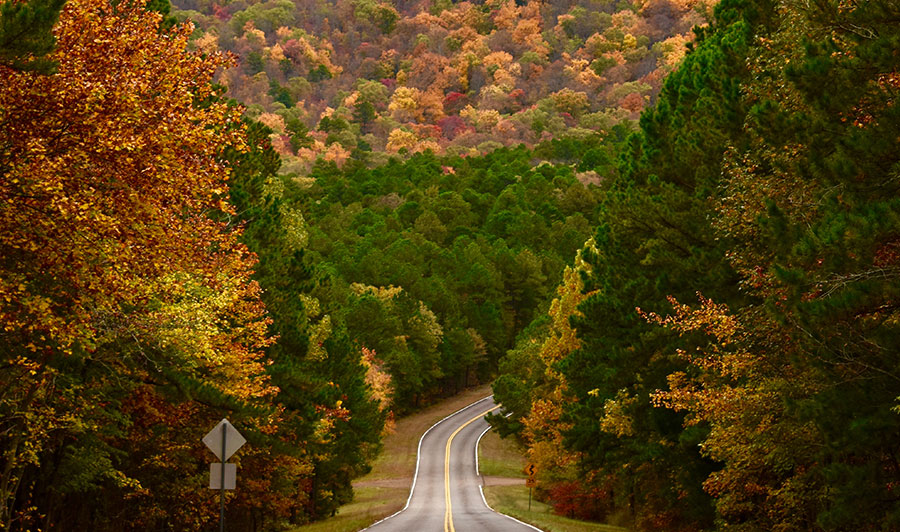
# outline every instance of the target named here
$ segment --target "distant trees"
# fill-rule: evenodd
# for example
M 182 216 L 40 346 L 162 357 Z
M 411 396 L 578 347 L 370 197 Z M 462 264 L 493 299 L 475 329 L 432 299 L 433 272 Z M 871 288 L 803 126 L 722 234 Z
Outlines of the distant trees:
M 607 111 L 607 122 L 631 122 L 660 89 L 662 78 L 680 59 L 692 25 L 705 23 L 694 1 L 665 4 L 628 1 L 587 7 L 506 0 L 489 7 L 470 3 L 433 4 L 426 13 L 419 4 L 357 0 L 318 5 L 275 0 L 249 6 L 234 2 L 227 7 L 229 18 L 218 16 L 225 8 L 183 5 L 199 11 L 177 13 L 179 17 L 195 16 L 204 34 L 195 41 L 208 49 L 212 42 L 238 54 L 244 71 L 231 70 L 223 75 L 230 95 L 270 113 L 287 115 L 301 114 L 308 129 L 317 130 L 317 123 L 344 107 L 357 114 L 358 128 L 348 129 L 340 141 L 341 147 L 366 146 L 356 154 L 377 165 L 406 147 L 403 157 L 430 148 L 438 154 L 473 153 L 524 143 L 531 148 L 550 137 L 563 136 L 568 129 L 608 131 L 592 114 Z M 272 143 L 286 161 L 285 170 L 308 173 L 319 158 L 342 161 L 332 146 L 338 139 L 324 137 L 300 150 L 285 142 Z M 444 134 L 432 137 L 417 127 L 439 125 L 446 117 L 458 117 L 469 105 L 467 120 L 476 131 L 439 127 Z M 360 80 L 381 85 L 392 105 L 387 109 L 362 94 Z M 531 107 L 552 97 L 557 105 L 541 106 L 542 117 L 536 125 Z M 258 90 L 267 83 L 272 90 Z M 273 135 L 286 134 L 276 128 Z
M 566 260 L 587 236 L 591 207 L 597 203 L 596 187 L 580 183 L 568 166 L 532 168 L 530 151 L 502 149 L 485 158 L 438 157 L 426 152 L 401 163 L 396 160 L 372 171 L 357 165 L 342 171 L 330 165 L 318 165 L 314 172 L 316 183 L 295 197 L 310 213 L 310 258 L 318 263 L 330 289 L 320 296 L 324 308 L 347 326 L 350 339 L 377 353 L 377 360 L 392 376 L 394 410 L 399 413 L 491 375 L 499 358 L 546 302 Z M 594 139 L 574 143 L 573 154 L 588 148 L 615 150 L 613 144 Z M 413 144 L 400 146 L 403 135 L 410 136 L 409 142 L 423 142 L 401 130 L 390 136 L 400 149 L 417 149 Z M 611 162 L 597 167 L 599 172 L 613 172 Z M 548 146 L 547 156 L 564 157 L 558 150 Z M 579 196 L 583 202 L 570 202 L 570 192 Z

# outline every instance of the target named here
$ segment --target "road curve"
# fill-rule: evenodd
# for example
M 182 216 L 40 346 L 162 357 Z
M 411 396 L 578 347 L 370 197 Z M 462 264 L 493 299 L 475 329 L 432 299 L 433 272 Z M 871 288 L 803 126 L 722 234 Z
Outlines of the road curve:
M 427 430 L 420 440 L 419 445 L 416 472 L 408 501 L 403 510 L 365 529 L 374 532 L 533 532 L 539 529 L 493 511 L 487 505 L 482 494 L 482 480 L 476 471 L 476 447 L 479 439 L 489 426 L 482 416 L 498 407 L 490 396 L 468 406 L 445 418 Z

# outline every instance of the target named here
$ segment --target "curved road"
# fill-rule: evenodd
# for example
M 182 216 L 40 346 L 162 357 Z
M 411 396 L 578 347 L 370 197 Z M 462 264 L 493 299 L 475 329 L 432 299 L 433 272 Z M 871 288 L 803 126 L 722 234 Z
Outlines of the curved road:
M 538 529 L 492 510 L 486 505 L 481 490 L 482 481 L 476 470 L 476 444 L 489 426 L 482 416 L 498 408 L 491 396 L 470 405 L 440 421 L 429 429 L 420 440 L 416 472 L 408 501 L 404 509 L 366 529 L 375 532 L 481 532 L 533 532 Z

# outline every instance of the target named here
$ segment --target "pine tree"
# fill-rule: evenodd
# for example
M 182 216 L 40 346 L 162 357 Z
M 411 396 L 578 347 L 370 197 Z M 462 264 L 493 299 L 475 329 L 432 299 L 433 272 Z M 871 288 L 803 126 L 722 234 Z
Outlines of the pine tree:
M 66 0 L 30 0 L 26 2 L 19 2 L 15 0 L 6 0 L 0 6 L 0 66 L 22 70 L 33 71 L 44 74 L 49 74 L 55 71 L 56 63 L 44 57 L 54 49 L 56 40 L 51 31 Z
M 598 486 L 612 490 L 617 507 L 629 510 L 640 527 L 676 530 L 711 525 L 713 518 L 711 499 L 701 489 L 702 481 L 718 465 L 700 456 L 698 446 L 704 435 L 703 427 L 683 428 L 681 415 L 652 407 L 650 394 L 667 386 L 667 376 L 685 366 L 670 354 L 687 347 L 690 340 L 653 328 L 634 309 L 656 310 L 666 307 L 666 296 L 691 297 L 697 289 L 728 301 L 740 300 L 736 274 L 726 260 L 726 242 L 715 237 L 709 215 L 721 174 L 722 155 L 730 143 L 738 142 L 746 110 L 740 99 L 740 83 L 747 77 L 746 56 L 755 31 L 765 31 L 760 16 L 770 8 L 766 2 L 726 0 L 717 6 L 715 23 L 698 34 L 698 42 L 679 68 L 666 81 L 657 105 L 640 117 L 641 132 L 630 137 L 619 176 L 607 184 L 600 225 L 595 232 L 593 245 L 581 251 L 588 268 L 584 276 L 585 292 L 594 292 L 578 307 L 584 316 L 572 318 L 582 346 L 561 360 L 560 367 L 577 401 L 570 403 L 565 419 L 573 425 L 565 441 L 571 450 L 581 453 L 583 467 Z

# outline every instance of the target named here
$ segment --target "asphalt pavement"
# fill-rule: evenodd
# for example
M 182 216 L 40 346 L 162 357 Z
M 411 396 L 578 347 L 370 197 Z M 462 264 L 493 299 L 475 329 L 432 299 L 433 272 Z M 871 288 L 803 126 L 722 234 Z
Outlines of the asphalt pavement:
M 472 404 L 442 420 L 430 428 L 420 440 L 416 472 L 410 496 L 404 509 L 366 529 L 373 532 L 532 532 L 538 529 L 492 510 L 487 505 L 482 494 L 482 477 L 476 473 L 476 442 L 489 426 L 482 416 L 498 407 L 490 396 Z

